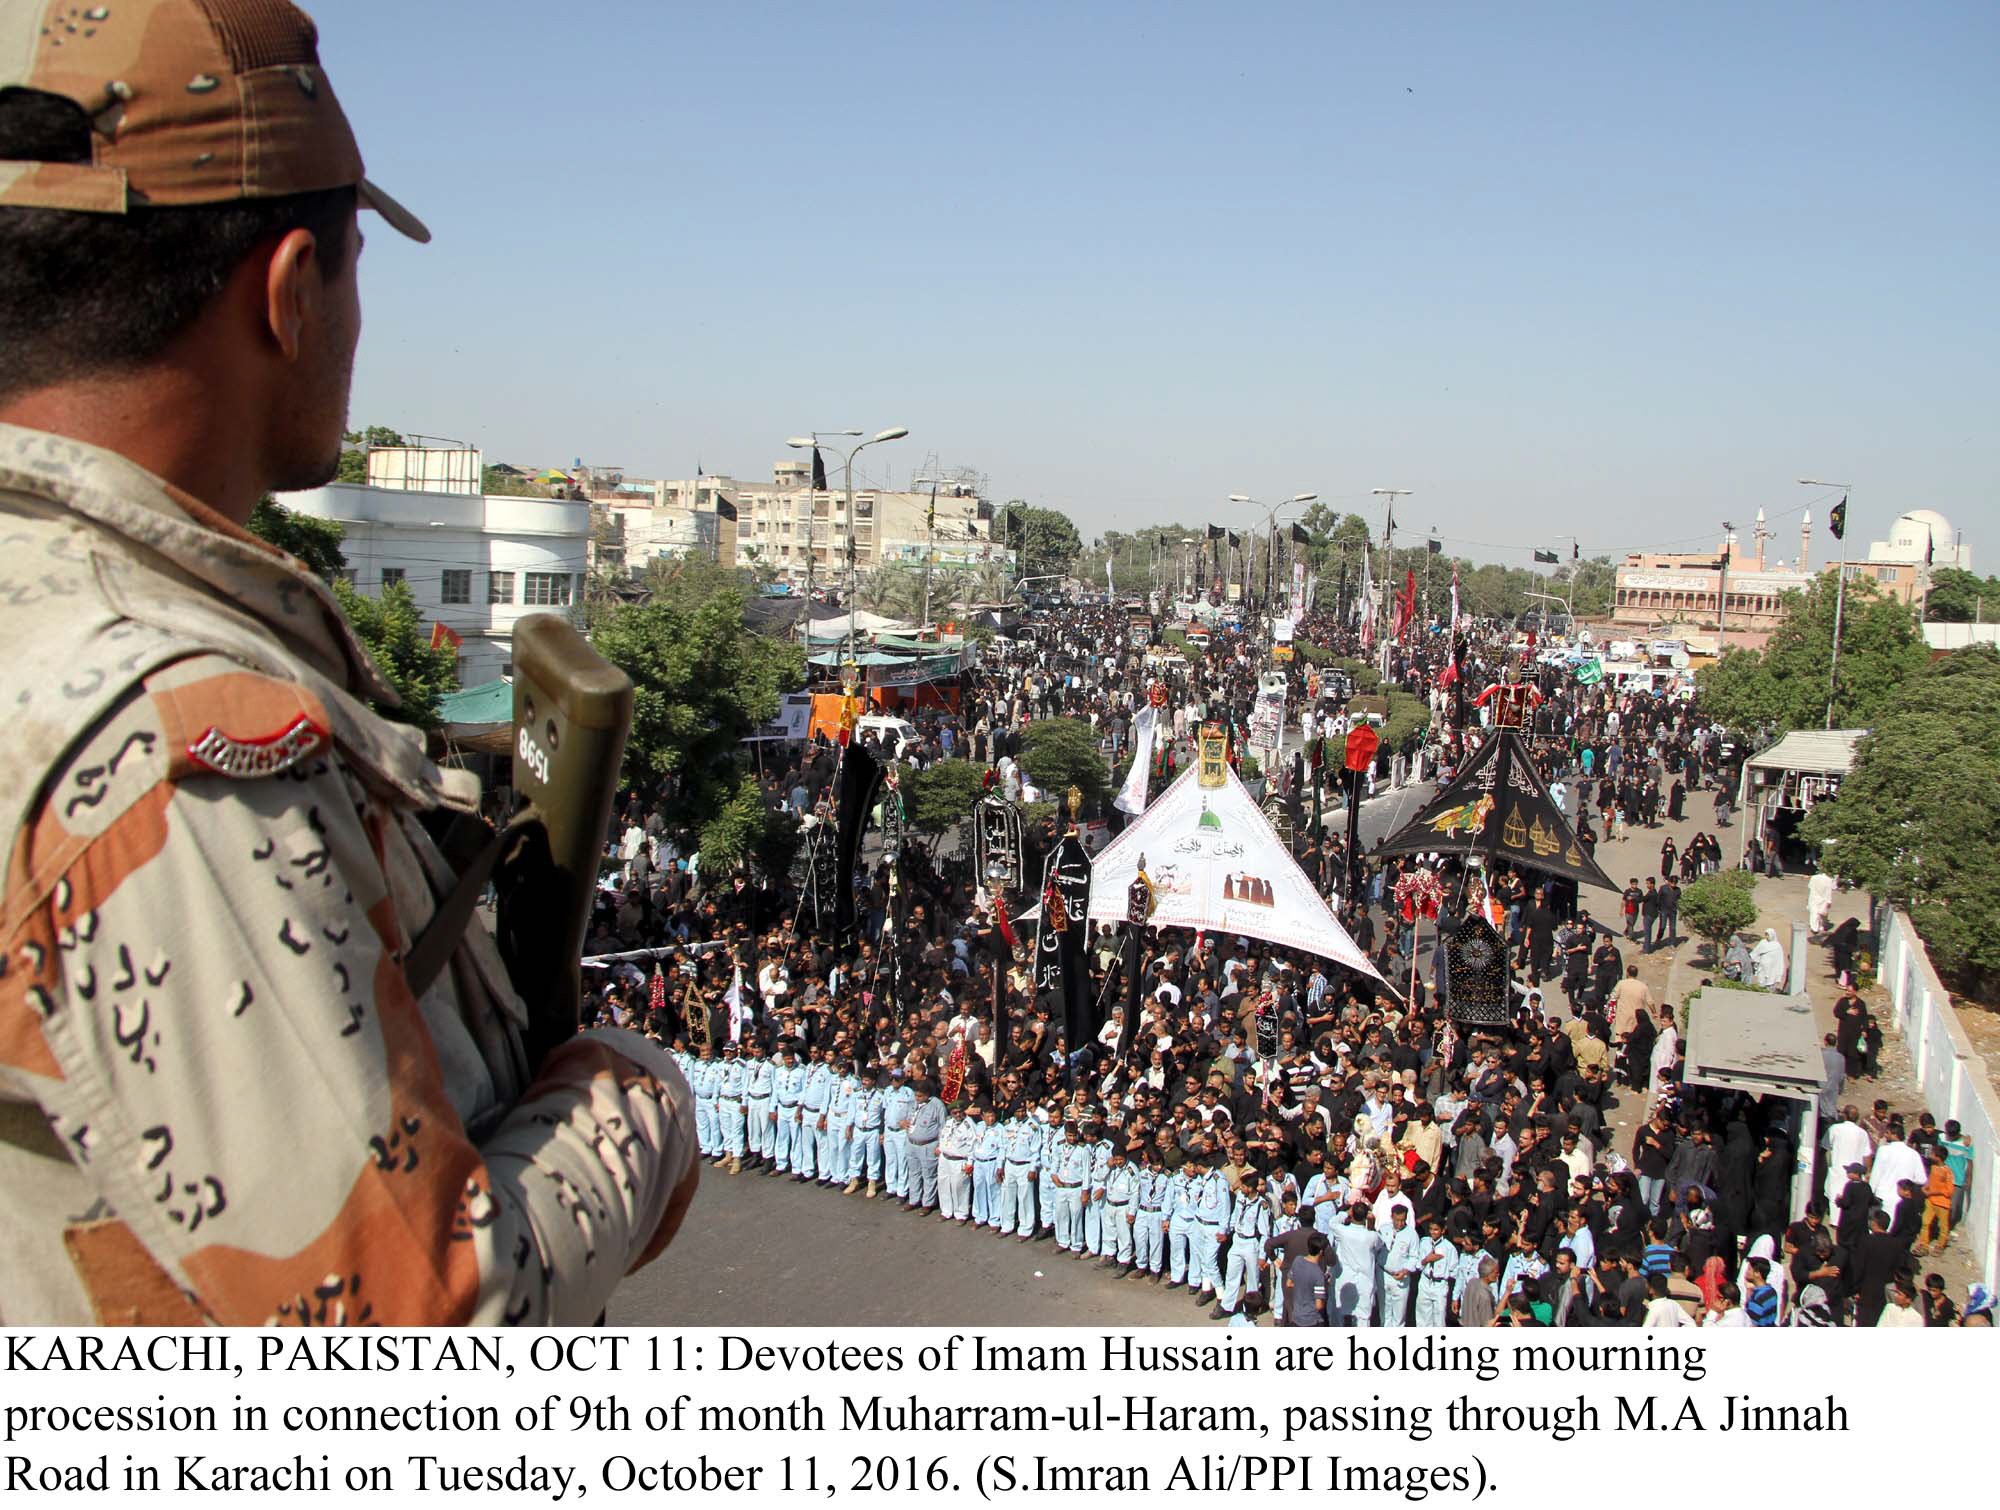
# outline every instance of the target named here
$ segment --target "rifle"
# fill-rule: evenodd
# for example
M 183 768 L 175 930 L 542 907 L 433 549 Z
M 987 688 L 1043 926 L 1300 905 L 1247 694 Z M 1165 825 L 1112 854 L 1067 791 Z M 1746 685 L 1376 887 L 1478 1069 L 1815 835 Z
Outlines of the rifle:
M 579 1030 L 582 1000 L 580 961 L 633 708 L 634 690 L 630 677 L 600 656 L 568 622 L 553 614 L 534 614 L 514 626 L 513 814 L 496 832 L 481 823 L 472 839 L 456 827 L 441 843 L 461 877 L 404 963 L 412 993 L 420 997 L 448 961 L 489 878 L 499 895 L 496 941 L 514 987 L 528 1008 L 527 1054 L 534 1067 Z

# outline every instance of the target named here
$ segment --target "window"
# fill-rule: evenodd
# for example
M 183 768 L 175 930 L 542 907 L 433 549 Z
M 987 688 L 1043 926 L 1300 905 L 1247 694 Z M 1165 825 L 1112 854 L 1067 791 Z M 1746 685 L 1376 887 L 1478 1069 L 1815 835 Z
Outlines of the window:
M 403 582 L 406 574 L 405 569 L 394 567 L 386 567 L 382 569 L 381 580 L 384 588 L 390 585 Z
M 514 601 L 514 574 L 510 572 L 496 572 L 489 573 L 489 589 L 488 600 L 489 604 L 504 605 L 512 605 Z
M 543 573 L 529 572 L 524 575 L 523 603 L 529 606 L 567 606 L 570 601 L 570 576 L 565 573 Z
M 442 574 L 441 602 L 445 604 L 470 604 L 470 585 L 471 573 L 470 569 L 445 569 Z

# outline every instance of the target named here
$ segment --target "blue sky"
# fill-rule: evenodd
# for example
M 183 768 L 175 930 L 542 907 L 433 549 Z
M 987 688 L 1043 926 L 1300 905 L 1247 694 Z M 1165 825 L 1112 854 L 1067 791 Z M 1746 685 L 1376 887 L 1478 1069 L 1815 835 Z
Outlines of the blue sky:
M 1371 486 L 1411 487 L 1398 519 L 1504 561 L 1568 532 L 1597 552 L 1695 541 L 1764 507 L 1792 555 L 1804 475 L 1854 480 L 1849 540 L 1877 537 L 1903 508 L 1936 507 L 1966 534 L 1983 569 L 2000 566 L 1999 92 L 2000 6 L 1970 4 L 1362 5 L 531 4 L 523 0 L 320 0 L 322 55 L 361 138 L 370 173 L 429 220 L 430 247 L 370 234 L 353 420 L 473 440 L 494 460 L 621 463 L 638 475 L 764 474 L 803 429 L 909 425 L 911 438 L 868 452 L 900 484 L 930 456 L 988 472 L 994 494 L 1068 510 L 1085 534 L 1157 521 L 1245 520 L 1224 496 L 1313 492 L 1372 516 Z

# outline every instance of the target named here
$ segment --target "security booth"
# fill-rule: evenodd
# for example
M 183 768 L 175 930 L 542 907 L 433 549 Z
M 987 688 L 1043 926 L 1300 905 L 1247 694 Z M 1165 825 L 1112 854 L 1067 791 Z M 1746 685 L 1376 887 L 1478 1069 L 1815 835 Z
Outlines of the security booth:
M 1817 1102 L 1825 1077 L 1821 1030 L 1808 994 L 1781 995 L 1709 984 L 1686 999 L 1683 1046 L 1683 1086 L 1740 1092 L 1758 1098 L 1765 1120 L 1753 1132 L 1781 1131 L 1792 1141 L 1795 1152 L 1789 1220 L 1802 1218 L 1817 1186 L 1815 1170 L 1819 1130 Z
M 1795 868 L 1807 859 L 1803 846 L 1794 837 L 1797 826 L 1818 802 L 1834 797 L 1853 764 L 1855 747 L 1867 730 L 1792 731 L 1743 762 L 1736 805 L 1743 816 L 1740 832 L 1738 864 L 1742 864 L 1751 837 L 1780 845 L 1780 857 L 1788 868 Z

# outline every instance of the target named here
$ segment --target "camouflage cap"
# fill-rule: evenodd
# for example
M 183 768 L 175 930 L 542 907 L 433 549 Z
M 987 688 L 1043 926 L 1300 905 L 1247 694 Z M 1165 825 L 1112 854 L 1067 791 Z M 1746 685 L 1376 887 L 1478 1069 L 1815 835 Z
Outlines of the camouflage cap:
M 0 204 L 123 215 L 131 205 L 180 206 L 273 197 L 355 186 L 361 206 L 376 210 L 393 228 L 419 242 L 431 239 L 421 220 L 365 178 L 355 138 L 318 61 L 316 28 L 310 17 L 285 0 L 108 0 L 100 5 L 49 0 L 10 0 L 0 7 L 0 94 L 21 88 L 72 100 L 92 127 L 92 161 L 85 163 L 0 162 Z

